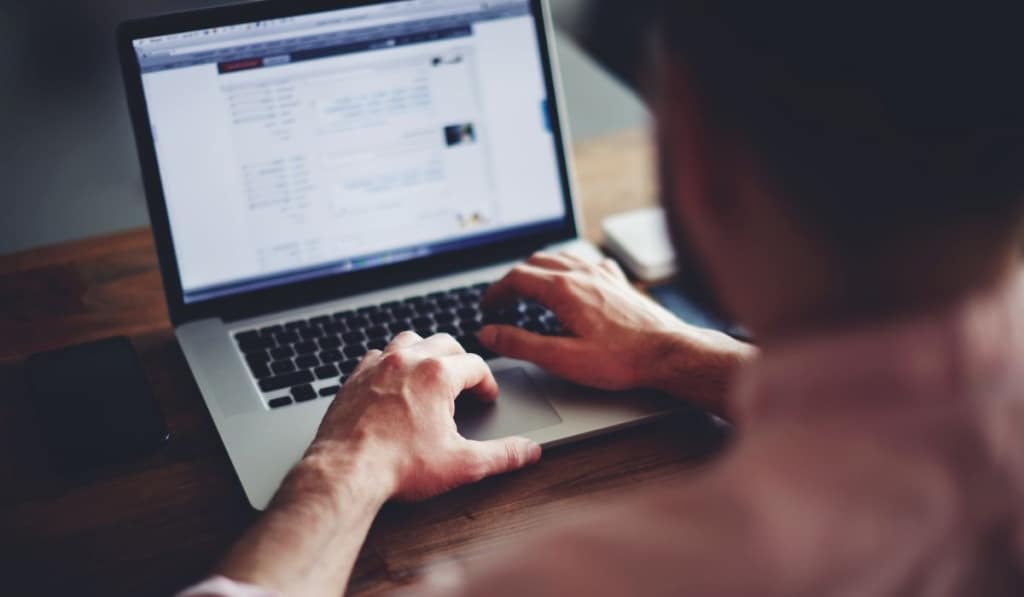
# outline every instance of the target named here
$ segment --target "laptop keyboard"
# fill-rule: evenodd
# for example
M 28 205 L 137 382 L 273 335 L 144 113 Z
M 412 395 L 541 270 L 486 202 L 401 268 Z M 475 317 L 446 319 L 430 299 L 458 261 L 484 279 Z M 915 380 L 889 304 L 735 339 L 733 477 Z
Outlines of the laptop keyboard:
M 404 331 L 412 331 L 424 337 L 444 332 L 451 335 L 468 351 L 489 360 L 497 357 L 479 345 L 476 335 L 483 325 L 492 323 L 514 325 L 539 334 L 556 335 L 561 334 L 561 326 L 553 314 L 538 303 L 523 301 L 494 313 L 483 313 L 479 301 L 490 284 L 478 284 L 358 309 L 291 321 L 236 333 L 234 337 L 253 378 L 271 410 L 324 398 L 333 398 L 369 350 L 385 348 L 394 336 Z

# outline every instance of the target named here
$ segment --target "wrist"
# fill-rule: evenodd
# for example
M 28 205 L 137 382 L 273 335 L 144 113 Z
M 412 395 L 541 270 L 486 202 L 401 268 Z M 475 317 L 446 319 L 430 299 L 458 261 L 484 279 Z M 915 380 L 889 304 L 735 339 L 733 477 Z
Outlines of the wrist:
M 754 357 L 756 349 L 725 334 L 711 330 L 691 328 L 681 332 L 666 332 L 656 341 L 657 351 L 652 361 L 653 367 L 647 386 L 678 398 L 688 400 L 714 413 L 728 418 L 729 410 L 727 403 L 728 386 L 734 372 L 745 362 Z
M 393 496 L 395 485 L 390 467 L 386 466 L 372 449 L 366 444 L 317 439 L 286 478 L 274 500 L 276 505 L 291 505 L 297 503 L 316 503 L 332 509 L 343 507 L 351 509 L 355 504 L 377 510 Z

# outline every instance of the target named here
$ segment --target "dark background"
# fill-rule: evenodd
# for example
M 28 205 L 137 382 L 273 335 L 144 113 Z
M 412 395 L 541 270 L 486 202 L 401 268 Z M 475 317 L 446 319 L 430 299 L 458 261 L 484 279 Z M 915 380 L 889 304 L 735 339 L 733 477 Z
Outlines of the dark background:
M 149 224 L 114 46 L 113 34 L 116 23 L 129 18 L 223 3 L 204 0 L 0 0 L 0 81 L 4 81 L 0 107 L 0 181 L 3 185 L 3 216 L 0 220 L 0 254 Z M 585 56 L 565 32 L 578 30 L 588 0 L 551 0 L 559 33 L 559 57 L 564 77 L 574 140 L 644 123 L 647 116 L 638 101 Z

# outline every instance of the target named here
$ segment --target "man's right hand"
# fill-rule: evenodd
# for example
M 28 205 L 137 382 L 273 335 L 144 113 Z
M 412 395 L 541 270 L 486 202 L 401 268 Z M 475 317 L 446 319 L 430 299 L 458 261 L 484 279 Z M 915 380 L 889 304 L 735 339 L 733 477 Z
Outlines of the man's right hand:
M 509 326 L 486 326 L 478 335 L 483 346 L 505 356 L 530 361 L 559 376 L 580 384 L 607 390 L 656 389 L 693 402 L 718 414 L 727 415 L 725 392 L 728 379 L 737 365 L 755 352 L 752 347 L 721 333 L 688 325 L 635 289 L 615 262 L 607 260 L 595 265 L 569 253 L 538 253 L 491 287 L 484 299 L 484 308 L 494 308 L 520 298 L 536 300 L 554 312 L 569 335 L 564 337 L 546 337 Z

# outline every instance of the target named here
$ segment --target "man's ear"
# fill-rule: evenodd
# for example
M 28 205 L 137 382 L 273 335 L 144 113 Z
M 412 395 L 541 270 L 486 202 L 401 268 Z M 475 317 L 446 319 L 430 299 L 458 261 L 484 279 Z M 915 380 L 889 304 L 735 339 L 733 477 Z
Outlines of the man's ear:
M 674 235 L 694 235 L 708 222 L 718 218 L 715 202 L 713 144 L 709 125 L 701 99 L 694 89 L 689 71 L 684 63 L 663 49 L 655 49 L 650 95 L 656 121 L 660 159 L 663 204 L 668 212 Z

